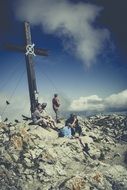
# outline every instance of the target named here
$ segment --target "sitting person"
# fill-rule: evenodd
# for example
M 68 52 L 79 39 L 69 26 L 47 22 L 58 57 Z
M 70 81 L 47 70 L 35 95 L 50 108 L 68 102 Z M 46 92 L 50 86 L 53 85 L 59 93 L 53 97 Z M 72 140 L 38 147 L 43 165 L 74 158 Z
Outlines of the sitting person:
M 72 136 L 75 136 L 76 133 L 78 133 L 80 137 L 81 133 L 82 135 L 82 130 L 81 126 L 79 126 L 78 120 L 76 115 L 74 114 L 70 114 L 70 117 L 66 120 L 65 125 L 66 126 L 67 126 L 71 128 L 71 132 Z
M 32 119 L 34 124 L 41 124 L 42 123 L 41 110 L 41 105 L 42 104 L 38 103 L 36 108 L 35 109 L 35 110 L 32 114 Z
M 56 128 L 55 123 L 51 117 L 50 115 L 49 117 L 45 110 L 45 108 L 47 105 L 47 103 L 43 103 L 43 104 L 38 103 L 38 104 L 33 114 L 32 115 L 32 119 L 34 123 L 34 124 L 38 124 L 45 127 L 50 128 L 48 127 L 55 128 Z
M 56 127 L 56 123 L 55 122 L 50 115 L 48 115 L 45 109 L 47 105 L 47 103 L 42 103 L 41 108 L 41 116 L 48 125 L 49 127 L 50 125 L 50 127 L 55 129 Z

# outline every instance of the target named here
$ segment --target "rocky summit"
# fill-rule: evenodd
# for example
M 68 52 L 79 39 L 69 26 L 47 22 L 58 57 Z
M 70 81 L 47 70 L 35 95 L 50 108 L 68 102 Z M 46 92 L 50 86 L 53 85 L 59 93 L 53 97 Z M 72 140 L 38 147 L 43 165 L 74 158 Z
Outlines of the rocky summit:
M 28 122 L 23 122 L 11 124 L 0 123 L 0 189 L 3 190 L 127 190 L 127 120 L 127 116 L 114 114 L 112 115 L 100 115 L 84 118 L 78 117 L 81 126 L 83 131 L 83 136 L 79 137 L 77 136 L 71 139 L 58 137 L 58 132 L 52 129 L 49 131 L 37 125 L 29 125 Z M 64 120 L 57 126 L 60 128 L 64 125 Z

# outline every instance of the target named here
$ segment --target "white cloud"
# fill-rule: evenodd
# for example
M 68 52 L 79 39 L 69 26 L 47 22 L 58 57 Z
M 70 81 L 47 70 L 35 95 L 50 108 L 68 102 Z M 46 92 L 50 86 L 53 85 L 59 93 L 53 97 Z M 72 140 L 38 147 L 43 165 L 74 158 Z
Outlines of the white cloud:
M 55 34 L 63 39 L 64 43 L 64 48 L 71 51 L 78 58 L 83 61 L 85 65 L 89 66 L 94 63 L 97 57 L 101 52 L 104 46 L 104 42 L 109 39 L 109 33 L 107 29 L 102 29 L 98 28 L 93 25 L 97 16 L 99 16 L 101 9 L 100 7 L 86 3 L 75 3 L 77 4 L 72 3 L 68 0 L 40 0 L 19 0 L 17 6 L 15 9 L 17 17 L 21 20 L 26 20 L 35 25 L 40 24 L 43 26 L 43 30 L 47 33 Z
M 113 94 L 104 99 L 101 98 L 96 95 L 94 95 L 86 97 L 80 97 L 79 99 L 75 100 L 73 100 L 69 108 L 70 111 L 111 111 L 109 110 L 117 111 L 115 110 L 119 111 L 127 109 L 127 90 L 125 90 L 121 92 L 116 94 Z
M 114 108 L 119 109 L 126 109 L 127 107 L 127 90 L 125 90 L 117 94 L 113 94 L 106 98 L 105 101 L 105 105 L 107 108 L 111 108 L 114 109 L 112 108 L 116 109 Z
M 85 97 L 81 97 L 77 100 L 73 100 L 71 104 L 69 109 L 73 111 L 100 111 L 104 109 L 104 106 L 102 102 L 102 99 L 100 98 L 96 95 L 92 95 L 92 96 Z

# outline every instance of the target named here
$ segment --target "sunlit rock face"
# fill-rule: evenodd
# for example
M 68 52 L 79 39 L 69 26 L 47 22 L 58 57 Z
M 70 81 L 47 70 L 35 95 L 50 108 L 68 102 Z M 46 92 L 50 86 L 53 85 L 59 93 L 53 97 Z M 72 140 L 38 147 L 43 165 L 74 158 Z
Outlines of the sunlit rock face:
M 40 126 L 30 125 L 26 122 L 15 123 L 15 124 L 0 123 L 0 186 L 2 190 L 12 189 L 17 190 L 59 190 L 106 190 L 127 190 L 127 143 L 127 117 L 120 115 L 98 115 L 85 118 L 78 117 L 83 132 L 83 136 L 70 139 L 65 137 L 61 138 L 58 137 L 58 132 L 52 129 L 49 131 Z M 64 126 L 64 120 L 56 126 L 60 128 Z

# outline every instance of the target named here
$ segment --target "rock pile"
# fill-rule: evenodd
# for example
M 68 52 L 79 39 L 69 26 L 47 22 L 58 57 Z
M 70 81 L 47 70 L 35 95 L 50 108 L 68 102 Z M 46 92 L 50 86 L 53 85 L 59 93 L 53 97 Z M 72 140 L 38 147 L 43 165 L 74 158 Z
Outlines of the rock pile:
M 97 116 L 90 118 L 90 120 L 92 124 L 93 125 L 101 127 L 102 132 L 106 135 L 111 137 L 117 140 L 126 141 L 127 143 L 127 116 L 112 114 L 114 115 L 101 116 Z
M 127 116 L 110 115 L 108 116 L 95 116 L 83 119 L 79 117 L 79 122 L 82 127 L 84 135 L 83 137 L 73 139 L 63 138 L 58 138 L 57 132 L 52 130 L 48 131 L 39 126 L 29 125 L 26 123 L 18 123 L 13 125 L 2 123 L 0 123 L 0 189 L 3 190 L 72 190 L 127 190 L 127 149 L 126 145 L 127 125 Z M 60 127 L 60 123 L 58 127 Z

